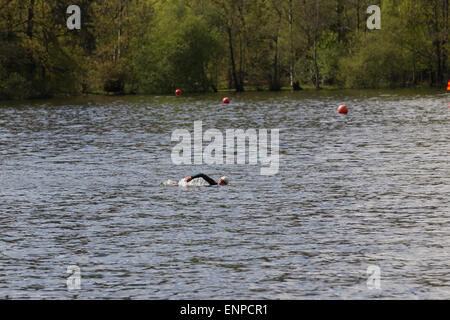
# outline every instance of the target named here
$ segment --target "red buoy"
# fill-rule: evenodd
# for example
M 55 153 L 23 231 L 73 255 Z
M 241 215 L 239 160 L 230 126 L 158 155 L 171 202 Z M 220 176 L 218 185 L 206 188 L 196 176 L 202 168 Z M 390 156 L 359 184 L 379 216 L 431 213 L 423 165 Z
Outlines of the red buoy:
M 175 92 L 176 96 L 180 96 L 182 93 L 183 92 L 179 89 L 175 90 Z
M 348 109 L 347 106 L 343 105 L 340 105 L 337 110 L 338 112 L 338 113 L 342 114 L 346 114 L 348 113 Z
M 230 99 L 228 97 L 224 97 L 226 98 L 223 98 L 222 102 L 225 104 L 229 104 L 230 103 Z

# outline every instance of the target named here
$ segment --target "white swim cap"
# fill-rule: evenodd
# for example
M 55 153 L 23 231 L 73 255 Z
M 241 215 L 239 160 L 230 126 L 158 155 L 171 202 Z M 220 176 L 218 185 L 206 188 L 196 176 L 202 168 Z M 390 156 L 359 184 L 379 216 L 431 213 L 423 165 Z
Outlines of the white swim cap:
M 222 176 L 221 179 L 225 184 L 229 184 L 229 178 L 226 176 Z

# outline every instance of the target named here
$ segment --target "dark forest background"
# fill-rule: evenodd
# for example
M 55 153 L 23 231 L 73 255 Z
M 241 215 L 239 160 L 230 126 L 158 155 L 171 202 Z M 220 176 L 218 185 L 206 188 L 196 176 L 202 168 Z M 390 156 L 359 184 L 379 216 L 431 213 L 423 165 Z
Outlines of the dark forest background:
M 226 89 L 243 90 L 280 90 L 286 88 L 298 89 L 308 87 L 382 88 L 386 87 L 443 86 L 448 79 L 449 0 L 211 0 L 25 0 L 0 0 L 0 99 L 47 97 L 60 94 L 97 93 L 167 93 L 179 88 L 188 92 L 205 92 Z M 81 30 L 69 30 L 66 25 L 68 5 L 80 5 L 82 25 Z M 366 26 L 368 5 L 379 5 L 381 9 L 381 30 L 368 30 Z

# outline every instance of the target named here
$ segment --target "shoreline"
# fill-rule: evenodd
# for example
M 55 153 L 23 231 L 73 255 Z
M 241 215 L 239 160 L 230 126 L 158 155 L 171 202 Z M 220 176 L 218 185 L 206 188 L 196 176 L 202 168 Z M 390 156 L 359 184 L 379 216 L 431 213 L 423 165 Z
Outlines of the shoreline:
M 448 93 L 445 88 L 425 86 L 390 88 L 342 88 L 334 86 L 327 86 L 317 89 L 313 86 L 306 86 L 299 90 L 294 90 L 289 87 L 282 87 L 279 91 L 265 90 L 259 90 L 252 88 L 239 92 L 234 89 L 220 89 L 216 92 L 183 92 L 183 96 L 219 95 L 220 93 L 227 94 L 225 93 L 236 95 L 258 93 L 262 94 L 269 93 L 275 94 L 280 93 L 292 93 L 294 94 L 309 93 L 344 92 L 360 92 L 365 91 L 370 92 L 381 91 L 379 92 L 402 91 L 406 92 L 409 91 L 425 92 Z M 96 97 L 107 98 L 112 98 L 140 96 L 157 97 L 176 97 L 170 93 L 110 93 L 95 91 L 87 93 L 78 93 L 74 94 L 64 93 L 56 94 L 49 96 L 20 99 L 8 99 L 4 100 L 0 99 L 0 104 L 5 103 L 29 102 L 36 101 L 41 101 L 57 99 L 70 99 Z

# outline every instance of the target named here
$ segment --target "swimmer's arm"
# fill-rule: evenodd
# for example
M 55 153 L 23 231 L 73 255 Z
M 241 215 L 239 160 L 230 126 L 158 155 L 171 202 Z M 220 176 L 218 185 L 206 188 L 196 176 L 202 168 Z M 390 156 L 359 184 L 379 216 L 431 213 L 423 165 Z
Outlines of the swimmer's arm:
M 191 177 L 192 180 L 198 178 L 202 178 L 206 181 L 211 185 L 217 185 L 217 182 L 213 180 L 213 179 L 208 176 L 204 174 L 200 173 L 200 174 L 195 175 Z

